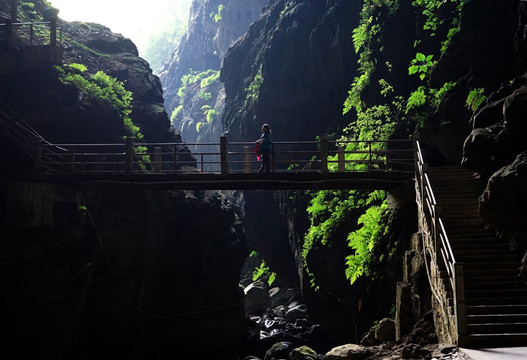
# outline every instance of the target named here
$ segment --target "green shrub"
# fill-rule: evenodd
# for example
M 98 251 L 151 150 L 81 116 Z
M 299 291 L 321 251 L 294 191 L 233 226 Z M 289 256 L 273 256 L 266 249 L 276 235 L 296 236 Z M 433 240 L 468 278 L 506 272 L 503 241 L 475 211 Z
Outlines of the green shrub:
M 482 103 L 486 100 L 486 96 L 484 94 L 484 88 L 478 88 L 470 91 L 467 97 L 466 102 L 467 107 L 471 109 L 472 111 L 476 111 Z
M 133 123 L 130 117 L 132 110 L 132 93 L 126 90 L 123 83 L 101 71 L 88 77 L 83 75 L 86 70 L 85 65 L 72 63 L 62 66 L 56 66 L 60 81 L 66 84 L 70 84 L 74 86 L 86 96 L 106 104 L 118 112 L 123 121 L 123 124 L 127 132 L 126 136 L 131 136 L 137 139 L 142 139 L 143 137 L 138 126 Z

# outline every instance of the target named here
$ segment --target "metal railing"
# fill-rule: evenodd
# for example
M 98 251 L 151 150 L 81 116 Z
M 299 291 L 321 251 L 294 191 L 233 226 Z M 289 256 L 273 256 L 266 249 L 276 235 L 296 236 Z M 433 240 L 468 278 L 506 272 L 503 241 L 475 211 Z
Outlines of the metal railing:
M 4 44 L 5 48 L 23 47 L 42 46 L 46 45 L 55 46 L 60 46 L 62 43 L 62 29 L 60 25 L 57 25 L 56 19 L 54 18 L 49 22 L 38 22 L 12 23 L 8 22 L 0 24 L 0 44 Z
M 441 206 L 437 203 L 430 180 L 427 173 L 428 165 L 424 160 L 419 141 L 415 141 L 416 151 L 415 157 L 416 161 L 415 168 L 417 181 L 421 204 L 426 220 L 430 229 L 434 248 L 435 261 L 438 266 L 445 269 L 449 284 L 452 290 L 454 305 L 454 312 L 458 336 L 467 333 L 466 322 L 465 296 L 464 291 L 464 266 L 463 262 L 457 262 L 454 255 L 441 215 Z
M 50 145 L 50 143 L 42 139 L 42 137 L 13 110 L 3 101 L 0 98 L 0 124 L 2 128 L 2 134 L 7 141 L 13 142 L 24 155 L 34 160 L 39 157 L 37 153 L 43 144 Z
M 77 174 L 163 174 L 206 173 L 222 174 L 249 173 L 256 172 L 260 165 L 253 151 L 254 142 L 235 142 L 229 143 L 226 137 L 221 137 L 219 143 L 135 143 L 130 139 L 120 144 L 40 144 L 36 163 L 39 171 L 50 173 Z M 318 172 L 322 173 L 353 172 L 402 172 L 414 174 L 413 140 L 365 141 L 328 141 L 326 136 L 321 136 L 319 141 L 273 142 L 271 156 L 271 173 L 297 173 Z

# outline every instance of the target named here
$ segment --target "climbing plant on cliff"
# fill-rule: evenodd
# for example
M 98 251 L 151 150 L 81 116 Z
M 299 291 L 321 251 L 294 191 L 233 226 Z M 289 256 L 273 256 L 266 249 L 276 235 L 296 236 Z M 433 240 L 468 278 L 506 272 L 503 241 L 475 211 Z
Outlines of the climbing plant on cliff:
M 85 65 L 72 63 L 61 66 L 56 66 L 61 82 L 72 85 L 78 88 L 86 97 L 94 99 L 108 105 L 117 111 L 122 120 L 128 136 L 132 136 L 136 139 L 142 139 L 143 137 L 138 126 L 133 123 L 130 117 L 132 110 L 132 93 L 126 90 L 123 83 L 101 71 L 89 76 L 85 75 L 86 69 Z

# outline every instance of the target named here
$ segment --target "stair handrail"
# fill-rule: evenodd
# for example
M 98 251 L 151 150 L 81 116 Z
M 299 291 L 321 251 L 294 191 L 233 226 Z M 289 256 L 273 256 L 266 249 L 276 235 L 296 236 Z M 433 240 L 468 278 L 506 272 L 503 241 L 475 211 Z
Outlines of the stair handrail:
M 462 262 L 457 262 L 454 255 L 441 215 L 441 206 L 437 203 L 430 180 L 427 173 L 428 165 L 424 160 L 420 142 L 416 139 L 415 144 L 416 153 L 415 158 L 416 162 L 415 166 L 416 176 L 416 180 L 418 187 L 422 210 L 432 234 L 432 238 L 434 245 L 434 259 L 437 266 L 439 266 L 441 259 L 446 270 L 453 295 L 457 336 L 463 335 L 467 333 L 467 327 L 464 290 L 464 267 Z
M 62 151 L 64 150 L 57 147 L 48 141 L 47 141 L 35 130 L 5 102 L 0 98 L 0 125 L 2 125 L 4 135 L 8 137 L 17 144 L 18 148 L 27 156 L 33 160 L 35 169 L 39 169 L 41 164 L 41 153 L 42 145 L 48 145 L 51 149 L 53 147 Z

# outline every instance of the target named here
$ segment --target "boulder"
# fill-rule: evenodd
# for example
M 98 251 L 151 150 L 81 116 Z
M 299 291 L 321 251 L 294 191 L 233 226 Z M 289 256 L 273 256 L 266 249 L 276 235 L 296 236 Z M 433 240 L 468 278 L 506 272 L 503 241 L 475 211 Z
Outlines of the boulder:
M 370 355 L 370 351 L 366 348 L 360 345 L 354 344 L 348 344 L 336 347 L 331 350 L 324 356 L 323 360 L 360 360 L 364 359 Z
M 387 318 L 381 320 L 377 327 L 375 329 L 375 338 L 378 342 L 395 341 L 395 321 L 391 319 Z
M 527 121 L 525 121 L 525 114 L 527 111 L 527 87 L 521 87 L 505 99 L 503 106 L 503 112 L 505 123 L 507 127 L 512 128 L 516 130 L 523 131 L 527 130 Z
M 503 119 L 503 104 L 505 100 L 504 98 L 486 105 L 482 108 L 473 116 L 472 120 L 473 128 L 484 128 L 495 124 L 499 122 Z
M 508 166 L 502 168 L 492 175 L 483 194 L 480 198 L 479 211 L 483 218 L 493 227 L 506 230 L 510 232 L 527 229 L 527 210 L 525 206 L 527 199 L 527 151 L 518 155 L 513 163 Z
M 427 349 L 419 345 L 415 344 L 409 344 L 405 346 L 404 346 L 401 353 L 402 359 L 419 359 L 426 358 L 431 352 Z
M 260 315 L 264 313 L 271 306 L 271 302 L 268 290 L 266 285 L 262 282 L 255 282 L 250 285 L 244 289 L 245 297 L 245 313 L 248 318 L 251 315 Z
M 287 321 L 292 322 L 296 321 L 298 319 L 305 318 L 307 315 L 307 308 L 305 305 L 301 304 L 294 307 L 288 310 L 285 315 Z
M 290 355 L 290 359 L 293 360 L 315 360 L 319 359 L 317 354 L 314 350 L 307 346 L 304 345 L 300 347 L 293 350 Z
M 264 360 L 268 360 L 289 359 L 290 354 L 293 349 L 293 347 L 292 343 L 283 341 L 281 342 L 275 343 L 266 353 L 264 359 Z

